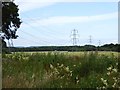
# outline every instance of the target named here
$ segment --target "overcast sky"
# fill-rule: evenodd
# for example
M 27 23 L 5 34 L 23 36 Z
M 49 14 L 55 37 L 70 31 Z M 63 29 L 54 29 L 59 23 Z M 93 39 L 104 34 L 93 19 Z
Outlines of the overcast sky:
M 107 2 L 109 0 L 106 0 L 106 2 L 100 2 L 102 0 L 91 0 L 95 2 L 88 2 L 88 0 L 85 1 L 81 0 L 81 2 L 70 0 L 72 1 L 68 0 L 66 2 L 58 0 L 55 0 L 51 2 L 49 2 L 46 0 L 43 2 L 39 0 L 35 2 L 33 1 L 35 0 L 26 0 L 24 3 L 24 0 L 16 0 L 15 4 L 19 5 L 19 9 L 20 17 L 22 21 L 21 27 L 18 29 L 17 34 L 19 35 L 18 39 L 14 40 L 14 46 L 35 46 L 64 45 L 72 45 L 72 41 L 70 36 L 72 33 L 70 32 L 74 29 L 78 30 L 78 34 L 79 34 L 78 38 L 77 45 L 82 45 L 89 44 L 89 37 L 91 34 L 92 44 L 97 46 L 100 39 L 102 45 L 106 43 L 117 43 L 118 41 L 118 3 L 116 2 Z M 115 1 L 117 0 L 113 0 L 111 1 Z

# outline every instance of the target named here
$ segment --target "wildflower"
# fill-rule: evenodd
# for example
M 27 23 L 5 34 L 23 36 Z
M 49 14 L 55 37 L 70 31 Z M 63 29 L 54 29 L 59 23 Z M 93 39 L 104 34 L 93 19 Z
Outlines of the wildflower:
M 12 59 L 15 59 L 15 56 L 12 56 Z
M 112 86 L 114 88 L 116 84 L 115 82 Z
M 112 68 L 112 66 L 111 66 L 107 68 L 107 70 L 111 70 Z
M 101 87 L 97 87 L 96 89 L 99 90 L 97 89 L 101 89 Z
M 77 80 L 77 85 L 79 82 L 79 80 Z
M 110 75 L 110 72 L 108 72 L 107 75 Z
M 61 64 L 57 63 L 58 66 Z
M 75 78 L 78 79 L 78 76 Z
M 61 79 L 65 77 L 64 75 L 60 77 Z
M 72 76 L 72 73 L 69 75 Z
M 115 69 L 111 69 L 115 72 L 117 72 L 117 69 L 113 68 Z
M 68 66 L 64 69 L 68 72 L 69 72 L 69 68 Z
M 118 62 L 115 64 L 118 65 Z
M 36 77 L 35 76 L 35 74 L 33 72 L 32 78 Z
M 11 76 L 8 75 L 7 77 L 9 78 Z
M 50 68 L 53 69 L 54 68 L 52 64 L 50 64 Z
M 102 81 L 105 79 L 101 78 L 101 82 Z
M 60 67 L 59 65 L 60 68 L 64 66 L 62 63 Z
M 107 82 L 107 80 L 104 80 L 104 82 Z
M 116 83 L 117 82 L 117 78 L 115 77 L 113 77 L 113 79 Z
M 103 82 L 107 87 L 108 83 L 107 85 L 107 80 L 104 80 Z
M 62 88 L 62 85 L 59 87 Z
M 116 77 L 113 77 L 114 80 L 116 80 Z
M 57 68 L 54 68 L 55 72 L 57 72 Z
M 76 67 L 76 65 L 72 65 L 75 67 Z
M 72 76 L 72 71 L 70 71 L 70 76 Z
M 23 57 L 23 60 L 28 61 L 29 59 L 29 57 Z
M 104 89 L 105 89 L 105 86 L 101 87 Z
M 107 85 L 107 80 L 104 80 L 102 77 L 101 80 L 107 87 L 108 83 Z
M 55 74 L 59 74 L 59 70 L 58 72 L 57 68 L 54 68 Z
M 72 71 L 69 72 L 72 73 Z

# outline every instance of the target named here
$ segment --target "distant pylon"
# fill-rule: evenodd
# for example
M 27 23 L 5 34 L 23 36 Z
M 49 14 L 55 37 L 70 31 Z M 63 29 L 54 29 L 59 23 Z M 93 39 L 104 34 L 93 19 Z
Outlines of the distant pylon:
M 89 43 L 91 46 L 92 42 L 92 36 L 90 34 L 89 39 Z
M 79 39 L 78 38 L 79 34 L 78 36 L 78 30 L 74 29 L 75 30 L 72 30 L 71 34 L 72 42 L 73 46 L 77 46 L 77 42 Z
M 98 46 L 102 45 L 101 44 L 101 41 L 99 39 Z
M 13 42 L 11 37 L 8 41 L 8 44 L 9 52 L 11 52 L 11 49 L 14 47 Z

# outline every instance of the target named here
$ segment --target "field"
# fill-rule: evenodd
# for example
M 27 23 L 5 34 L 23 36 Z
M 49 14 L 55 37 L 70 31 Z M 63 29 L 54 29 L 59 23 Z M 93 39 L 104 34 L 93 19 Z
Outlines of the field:
M 25 53 L 25 52 L 20 53 L 7 54 L 3 54 L 2 70 L 3 76 L 3 88 L 94 88 L 98 89 L 105 88 L 120 88 L 120 77 L 118 65 L 118 53 L 116 52 L 61 52 L 55 51 L 53 52 L 32 52 L 34 53 L 29 52 Z

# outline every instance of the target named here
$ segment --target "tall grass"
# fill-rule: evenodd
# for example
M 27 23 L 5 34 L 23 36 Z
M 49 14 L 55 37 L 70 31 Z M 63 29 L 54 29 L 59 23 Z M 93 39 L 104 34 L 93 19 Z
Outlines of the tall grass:
M 101 77 L 107 78 L 106 72 L 107 73 L 108 72 L 107 68 L 111 66 L 115 67 L 117 62 L 118 62 L 118 57 L 116 57 L 112 52 L 110 55 L 100 54 L 97 52 L 84 52 L 84 54 L 78 54 L 74 55 L 66 53 L 53 52 L 49 53 L 51 52 L 47 53 L 20 53 L 8 54 L 10 55 L 4 54 L 3 57 L 3 87 L 6 88 L 19 88 L 17 87 L 24 88 L 49 88 L 95 88 L 103 86 L 103 82 L 101 81 Z

